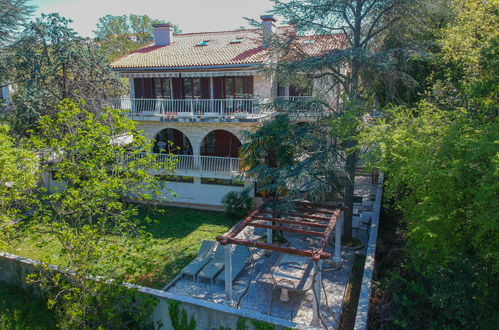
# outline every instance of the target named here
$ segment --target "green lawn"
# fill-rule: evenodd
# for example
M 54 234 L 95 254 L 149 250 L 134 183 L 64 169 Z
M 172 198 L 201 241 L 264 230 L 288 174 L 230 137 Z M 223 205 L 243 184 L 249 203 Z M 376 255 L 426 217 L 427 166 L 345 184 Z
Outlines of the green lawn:
M 183 267 L 194 258 L 201 244 L 204 239 L 214 240 L 216 236 L 224 233 L 237 221 L 227 217 L 224 213 L 169 207 L 162 207 L 163 213 L 157 212 L 148 207 L 140 207 L 139 220 L 147 216 L 159 222 L 155 224 L 146 225 L 146 231 L 152 234 L 154 244 L 136 257 L 142 266 L 135 270 L 129 280 L 135 283 L 160 288 L 180 272 Z M 34 259 L 41 259 L 48 258 L 53 263 L 58 264 L 60 245 L 54 241 L 48 241 L 45 236 L 29 237 L 16 245 L 0 246 L 0 250 Z M 131 266 L 114 262 L 110 262 L 101 266 L 104 276 L 108 267 L 126 267 Z M 142 244 L 139 239 L 133 244 Z M 44 241 L 43 245 L 38 243 Z
M 24 330 L 47 329 L 56 329 L 54 313 L 48 310 L 44 301 L 34 297 L 26 291 L 0 283 L 0 329 Z

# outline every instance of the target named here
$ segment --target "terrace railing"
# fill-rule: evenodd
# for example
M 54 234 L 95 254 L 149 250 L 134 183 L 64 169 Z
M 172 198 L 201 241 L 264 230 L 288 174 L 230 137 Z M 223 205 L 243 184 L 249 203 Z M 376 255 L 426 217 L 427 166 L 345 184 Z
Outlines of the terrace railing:
M 201 117 L 223 117 L 227 116 L 242 117 L 249 117 L 264 114 L 264 111 L 260 105 L 259 100 L 255 99 L 148 99 L 123 98 L 119 99 L 114 99 L 110 100 L 110 105 L 115 108 L 126 110 L 133 116 L 154 116 L 178 118 Z
M 205 156 L 183 155 L 176 155 L 156 153 L 156 162 L 169 162 L 174 161 L 176 171 L 197 172 L 209 172 L 231 174 L 241 173 L 240 158 L 227 157 Z M 134 155 L 130 155 L 125 159 L 129 162 L 143 157 L 146 154 L 138 154 Z

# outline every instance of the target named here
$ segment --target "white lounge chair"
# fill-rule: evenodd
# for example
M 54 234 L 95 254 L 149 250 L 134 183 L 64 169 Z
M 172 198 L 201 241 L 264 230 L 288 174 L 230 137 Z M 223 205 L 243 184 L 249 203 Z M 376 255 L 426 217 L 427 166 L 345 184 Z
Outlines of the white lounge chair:
M 236 247 L 232 254 L 232 268 L 231 281 L 233 282 L 245 267 L 247 260 L 249 256 L 248 248 L 240 245 L 236 245 Z M 225 271 L 222 271 L 216 280 L 219 281 L 225 282 Z

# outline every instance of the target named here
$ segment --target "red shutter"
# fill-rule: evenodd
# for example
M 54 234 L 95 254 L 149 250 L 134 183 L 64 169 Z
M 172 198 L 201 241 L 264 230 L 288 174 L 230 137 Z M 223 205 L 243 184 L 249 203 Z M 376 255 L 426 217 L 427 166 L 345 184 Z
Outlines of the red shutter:
M 243 77 L 243 93 L 248 95 L 253 96 L 254 91 L 253 84 L 253 76 L 247 76 Z
M 172 78 L 172 90 L 173 88 L 172 94 L 174 99 L 182 99 L 182 78 Z
M 224 78 L 222 77 L 214 77 L 213 80 L 214 95 L 214 99 L 224 99 Z
M 201 98 L 204 99 L 210 99 L 210 78 L 202 78 L 200 79 L 201 83 Z

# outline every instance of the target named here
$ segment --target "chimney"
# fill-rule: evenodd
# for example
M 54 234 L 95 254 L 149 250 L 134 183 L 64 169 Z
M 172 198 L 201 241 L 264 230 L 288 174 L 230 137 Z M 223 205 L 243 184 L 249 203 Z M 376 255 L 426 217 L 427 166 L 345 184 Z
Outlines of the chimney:
M 155 47 L 156 46 L 165 46 L 170 44 L 173 40 L 173 25 L 169 24 L 153 24 L 154 32 Z
M 272 35 L 275 31 L 275 24 L 273 24 L 277 21 L 274 19 L 273 15 L 263 15 L 259 17 L 262 21 L 263 42 L 262 46 L 264 47 L 262 48 L 268 48 L 270 45 L 270 43 Z

